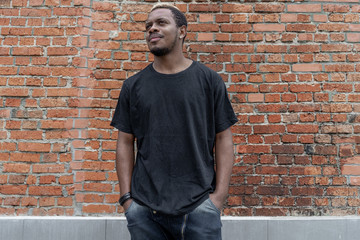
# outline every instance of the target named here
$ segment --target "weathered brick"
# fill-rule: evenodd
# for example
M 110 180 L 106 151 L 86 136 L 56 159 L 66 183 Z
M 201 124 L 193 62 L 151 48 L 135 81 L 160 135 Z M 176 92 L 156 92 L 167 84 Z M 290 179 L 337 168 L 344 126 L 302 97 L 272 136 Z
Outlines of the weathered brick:
M 255 6 L 255 12 L 283 12 L 285 8 L 285 5 L 280 3 L 281 4 L 277 4 L 271 3 L 273 4 L 265 3 L 257 3 Z
M 222 11 L 226 13 L 230 13 L 237 12 L 235 13 L 242 12 L 249 13 L 253 11 L 253 6 L 248 4 L 223 4 L 222 7 Z

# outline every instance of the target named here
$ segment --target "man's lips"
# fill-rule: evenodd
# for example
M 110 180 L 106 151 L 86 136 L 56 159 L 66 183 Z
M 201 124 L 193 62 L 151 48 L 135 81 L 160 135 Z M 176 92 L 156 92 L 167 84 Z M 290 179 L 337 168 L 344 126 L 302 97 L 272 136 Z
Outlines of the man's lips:
M 151 35 L 149 38 L 149 42 L 154 42 L 158 41 L 163 37 L 160 35 Z
M 155 42 L 161 39 L 162 38 L 156 37 L 155 38 L 151 38 L 150 41 L 151 42 Z

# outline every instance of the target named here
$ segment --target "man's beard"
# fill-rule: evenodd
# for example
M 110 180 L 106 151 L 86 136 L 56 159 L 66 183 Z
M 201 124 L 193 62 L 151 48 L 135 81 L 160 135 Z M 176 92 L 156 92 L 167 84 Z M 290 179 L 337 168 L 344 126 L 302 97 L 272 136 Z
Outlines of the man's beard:
M 170 47 L 166 47 L 162 48 L 155 47 L 150 50 L 150 52 L 156 56 L 160 57 L 163 56 L 164 56 L 170 53 L 174 48 L 176 44 L 177 38 L 177 36 L 176 36 Z
M 171 52 L 171 49 L 169 48 L 154 48 L 149 51 L 156 56 L 160 57 L 166 55 Z

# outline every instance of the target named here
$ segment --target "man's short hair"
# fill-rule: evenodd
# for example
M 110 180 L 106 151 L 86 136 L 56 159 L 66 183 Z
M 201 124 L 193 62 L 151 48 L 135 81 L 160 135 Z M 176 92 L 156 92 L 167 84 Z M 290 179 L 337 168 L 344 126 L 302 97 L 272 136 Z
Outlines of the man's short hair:
M 185 15 L 174 5 L 173 5 L 166 3 L 159 3 L 155 5 L 154 5 L 150 12 L 154 11 L 156 9 L 162 8 L 169 9 L 172 13 L 174 17 L 174 19 L 176 23 L 177 27 L 186 26 L 187 28 L 187 21 Z

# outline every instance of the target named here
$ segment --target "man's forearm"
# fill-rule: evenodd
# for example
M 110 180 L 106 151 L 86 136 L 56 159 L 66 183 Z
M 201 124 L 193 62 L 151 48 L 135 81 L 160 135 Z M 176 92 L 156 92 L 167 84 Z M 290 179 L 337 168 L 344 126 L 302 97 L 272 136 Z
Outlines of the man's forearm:
M 119 182 L 120 192 L 121 196 L 130 191 L 131 185 L 131 180 L 134 164 L 134 139 L 133 135 L 121 132 L 119 132 L 117 144 L 116 157 L 116 169 Z
M 216 188 L 214 194 L 219 202 L 223 203 L 225 200 L 228 193 L 229 186 L 234 160 L 234 152 L 233 147 L 232 134 L 230 128 L 217 134 L 216 138 L 215 149 L 216 171 Z

